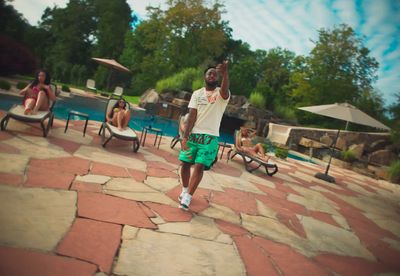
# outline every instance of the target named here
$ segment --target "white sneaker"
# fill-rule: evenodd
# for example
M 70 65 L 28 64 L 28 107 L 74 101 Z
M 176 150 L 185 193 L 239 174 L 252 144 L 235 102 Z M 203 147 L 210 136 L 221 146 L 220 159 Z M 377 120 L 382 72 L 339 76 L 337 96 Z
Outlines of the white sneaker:
M 187 211 L 189 208 L 190 202 L 191 204 L 192 195 L 188 194 L 190 193 L 185 193 L 182 198 L 180 202 L 180 204 L 179 208 L 181 208 Z
M 178 197 L 178 201 L 181 202 L 183 197 L 185 193 L 188 193 L 184 191 L 182 191 L 180 195 Z

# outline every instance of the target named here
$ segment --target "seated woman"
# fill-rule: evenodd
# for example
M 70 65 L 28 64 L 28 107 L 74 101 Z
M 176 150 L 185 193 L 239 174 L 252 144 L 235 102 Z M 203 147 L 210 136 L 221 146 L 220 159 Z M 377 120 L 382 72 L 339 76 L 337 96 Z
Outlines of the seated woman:
M 255 135 L 256 131 L 248 128 L 242 127 L 241 127 L 239 131 L 239 133 L 236 138 L 235 145 L 237 149 L 238 150 L 246 153 L 253 156 L 258 157 L 264 161 L 268 161 L 270 157 L 265 154 L 265 152 L 264 148 L 261 143 L 253 144 L 252 139 Z
M 130 110 L 125 108 L 127 104 L 123 99 L 119 99 L 107 115 L 107 122 L 108 122 L 119 129 L 119 130 L 123 130 L 127 128 L 130 118 Z
M 36 114 L 39 110 L 44 111 L 49 110 L 49 100 L 56 100 L 55 91 L 52 91 L 50 84 L 50 75 L 44 70 L 39 70 L 35 78 L 31 83 L 21 90 L 19 94 L 24 96 L 23 104 L 25 109 L 24 113 L 25 115 Z

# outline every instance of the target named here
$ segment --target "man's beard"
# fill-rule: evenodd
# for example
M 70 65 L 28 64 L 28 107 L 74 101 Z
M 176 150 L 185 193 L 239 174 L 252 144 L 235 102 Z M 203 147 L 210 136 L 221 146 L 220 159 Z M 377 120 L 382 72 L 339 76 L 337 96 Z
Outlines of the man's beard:
M 218 84 L 218 83 L 217 79 L 216 81 L 206 81 L 206 86 L 209 88 L 216 88 Z

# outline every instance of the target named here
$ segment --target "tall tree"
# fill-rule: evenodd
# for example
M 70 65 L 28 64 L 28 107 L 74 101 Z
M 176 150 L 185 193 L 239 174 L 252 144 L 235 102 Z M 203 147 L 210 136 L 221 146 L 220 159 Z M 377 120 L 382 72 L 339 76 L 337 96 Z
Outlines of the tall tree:
M 130 24 L 132 20 L 131 11 L 130 7 L 126 1 L 127 0 L 115 0 L 111 1 L 107 0 L 94 0 L 96 28 L 94 35 L 96 38 L 95 48 L 93 54 L 96 56 L 117 59 L 121 54 L 124 47 L 124 38 L 127 31 L 130 30 Z
M 334 102 L 342 102 L 346 101 L 355 103 L 364 91 L 372 90 L 372 84 L 377 78 L 377 71 L 379 64 L 375 59 L 369 55 L 370 51 L 363 45 L 363 40 L 357 36 L 352 28 L 344 24 L 331 30 L 327 29 L 323 29 L 319 30 L 319 38 L 308 59 L 308 63 L 310 71 L 310 81 L 312 86 L 318 90 L 318 97 L 314 99 L 313 104 L 326 104 Z
M 227 36 L 225 32 L 228 32 L 227 24 L 221 20 L 222 6 L 217 2 L 210 6 L 206 6 L 204 0 L 171 0 L 167 2 L 169 6 L 167 10 L 163 11 L 158 8 L 148 8 L 149 19 L 141 23 L 132 34 L 127 34 L 126 41 L 127 43 L 120 60 L 133 60 L 135 64 L 130 67 L 135 73 L 134 81 L 135 83 L 134 88 L 143 91 L 149 87 L 153 87 L 158 79 L 169 76 L 180 71 L 184 68 L 197 66 L 215 62 L 222 54 L 224 50 Z M 149 71 L 153 72 L 151 77 Z
M 70 72 L 74 64 L 78 64 L 88 65 L 94 38 L 94 28 L 95 24 L 94 17 L 95 15 L 92 1 L 88 0 L 70 0 L 65 8 L 60 8 L 56 7 L 50 8 L 46 8 L 42 17 L 42 21 L 40 27 L 48 31 L 50 34 L 48 38 L 50 42 L 49 49 L 44 49 L 47 53 L 45 64 L 57 79 L 64 81 L 70 81 Z

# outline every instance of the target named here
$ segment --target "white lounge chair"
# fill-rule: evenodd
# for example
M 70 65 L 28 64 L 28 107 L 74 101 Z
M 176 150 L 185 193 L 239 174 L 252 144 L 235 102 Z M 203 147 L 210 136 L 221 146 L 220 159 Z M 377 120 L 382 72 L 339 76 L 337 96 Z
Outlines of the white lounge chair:
M 34 115 L 25 115 L 24 113 L 25 109 L 23 105 L 14 105 L 7 113 L 4 118 L 0 121 L 1 130 L 6 130 L 7 125 L 10 118 L 20 121 L 30 123 L 40 123 L 43 131 L 43 137 L 46 137 L 49 131 L 53 124 L 54 116 L 53 111 L 52 111 L 56 101 L 49 100 L 49 111 L 39 111 Z M 54 84 L 50 84 L 51 89 L 53 90 L 56 96 L 58 95 L 57 90 L 57 86 Z M 46 127 L 44 123 L 47 118 L 48 122 Z
M 114 91 L 112 95 L 112 96 L 119 97 L 121 98 L 123 94 L 123 88 L 118 86 L 116 86 Z
M 104 148 L 107 144 L 113 137 L 124 140 L 131 141 L 133 142 L 133 152 L 137 152 L 139 149 L 140 145 L 138 137 L 135 131 L 132 129 L 128 127 L 124 130 L 120 130 L 116 127 L 106 121 L 107 115 L 108 113 L 119 100 L 120 99 L 110 98 L 107 103 L 105 111 L 105 118 L 103 123 L 102 124 L 98 134 L 103 136 L 102 137 L 102 145 Z M 106 131 L 107 129 L 110 135 L 106 140 Z M 131 111 L 129 103 L 126 103 L 127 108 Z
M 86 83 L 86 87 L 89 91 L 96 92 L 97 90 L 95 86 L 95 80 L 91 79 L 88 79 Z

